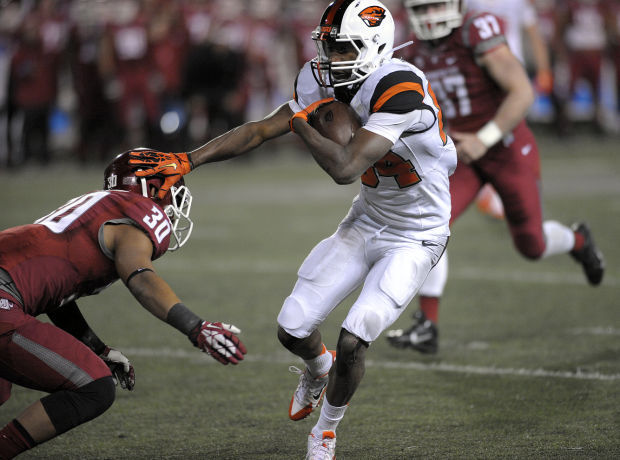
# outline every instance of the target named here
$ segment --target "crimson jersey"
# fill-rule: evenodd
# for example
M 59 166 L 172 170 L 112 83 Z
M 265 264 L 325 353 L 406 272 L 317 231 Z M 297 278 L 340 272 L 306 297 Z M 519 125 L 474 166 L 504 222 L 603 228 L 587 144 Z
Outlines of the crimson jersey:
M 433 46 L 428 42 L 415 39 L 413 45 L 404 49 L 403 57 L 424 71 L 439 102 L 445 120 L 450 129 L 463 132 L 475 132 L 491 119 L 505 96 L 503 91 L 477 62 L 477 58 L 507 42 L 504 33 L 504 25 L 499 18 L 489 13 L 468 13 L 464 18 L 463 26 Z
M 131 224 L 144 231 L 153 243 L 153 260 L 164 254 L 170 243 L 171 223 L 164 211 L 151 200 L 134 193 L 122 191 L 97 191 L 74 198 L 53 212 L 31 224 L 12 228 L 0 232 L 0 267 L 9 273 L 22 297 L 24 312 L 36 316 L 77 298 L 97 293 L 119 278 L 116 271 L 112 253 L 105 246 L 103 240 L 103 227 L 106 223 L 115 224 Z

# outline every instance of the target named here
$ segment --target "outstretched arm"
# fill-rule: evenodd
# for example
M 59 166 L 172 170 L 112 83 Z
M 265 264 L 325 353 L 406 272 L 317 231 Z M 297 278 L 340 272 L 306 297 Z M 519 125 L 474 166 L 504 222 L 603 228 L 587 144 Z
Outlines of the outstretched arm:
M 201 164 L 226 160 L 247 153 L 260 145 L 267 140 L 286 134 L 289 130 L 289 120 L 293 113 L 286 102 L 268 116 L 259 121 L 250 121 L 223 134 L 200 147 L 188 153 L 167 153 L 148 151 L 139 151 L 131 152 L 129 162 L 133 167 L 143 169 L 135 172 L 138 177 L 150 176 L 155 174 L 163 176 L 165 180 L 158 194 L 162 199 L 171 186 L 183 176 Z
M 143 307 L 155 316 L 171 325 L 186 335 L 193 344 L 223 364 L 236 364 L 243 359 L 247 349 L 236 335 L 240 330 L 234 326 L 223 323 L 204 321 L 185 306 L 171 288 L 155 271 L 151 261 L 153 248 L 150 239 L 139 229 L 130 225 L 105 225 L 104 236 L 106 246 L 114 253 L 117 272 L 130 291 Z
M 284 103 L 273 112 L 260 121 L 250 121 L 223 134 L 194 150 L 190 154 L 195 167 L 205 163 L 221 161 L 242 155 L 254 149 L 266 141 L 280 136 L 289 132 L 289 120 L 294 112 L 289 108 L 288 103 Z

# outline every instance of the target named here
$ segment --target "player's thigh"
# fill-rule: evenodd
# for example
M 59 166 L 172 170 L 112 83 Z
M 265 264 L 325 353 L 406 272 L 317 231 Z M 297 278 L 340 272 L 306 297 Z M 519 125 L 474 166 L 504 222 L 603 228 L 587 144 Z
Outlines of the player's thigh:
M 419 290 L 431 269 L 438 261 L 446 245 L 423 246 L 420 242 L 390 252 L 375 263 L 366 277 L 362 291 L 343 322 L 343 326 L 347 331 L 368 342 L 374 341 L 382 332 L 396 321 Z
M 455 171 L 450 177 L 451 211 L 451 223 L 455 221 L 467 208 L 474 200 L 483 184 L 481 179 L 473 168 L 469 165 L 459 162 Z
M 278 323 L 287 332 L 295 337 L 302 338 L 307 336 L 320 325 L 334 308 L 356 288 L 360 285 L 367 273 L 369 268 L 364 256 L 364 235 L 354 227 L 347 225 L 340 227 L 337 232 L 314 247 L 301 266 L 298 272 L 298 279 L 292 292 L 285 300 L 278 317 Z
M 491 181 L 500 196 L 503 203 L 507 222 L 515 244 L 520 252 L 529 254 L 533 257 L 544 249 L 544 239 L 542 227 L 542 212 L 540 170 L 540 161 L 538 148 L 532 133 L 525 126 L 516 129 L 513 143 L 506 147 L 502 147 L 502 165 L 491 172 Z
M 110 371 L 106 364 L 84 344 L 66 332 L 49 323 L 44 323 L 25 314 L 25 318 L 13 331 L 0 335 L 0 376 L 9 381 L 19 385 L 41 391 L 52 392 L 63 389 L 77 388 L 102 377 L 110 375 Z

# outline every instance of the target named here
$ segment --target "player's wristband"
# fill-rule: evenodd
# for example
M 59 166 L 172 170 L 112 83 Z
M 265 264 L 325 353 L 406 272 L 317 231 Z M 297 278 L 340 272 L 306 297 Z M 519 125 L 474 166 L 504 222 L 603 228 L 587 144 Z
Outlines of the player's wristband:
M 190 171 L 194 169 L 195 167 L 191 157 L 191 153 L 187 152 L 189 153 L 186 153 L 187 159 L 190 165 Z
M 502 131 L 497 124 L 493 121 L 489 121 L 475 134 L 485 147 L 490 148 L 502 139 L 503 135 Z
M 202 320 L 182 303 L 176 303 L 168 312 L 166 322 L 186 335 L 189 335 L 197 325 L 202 324 Z

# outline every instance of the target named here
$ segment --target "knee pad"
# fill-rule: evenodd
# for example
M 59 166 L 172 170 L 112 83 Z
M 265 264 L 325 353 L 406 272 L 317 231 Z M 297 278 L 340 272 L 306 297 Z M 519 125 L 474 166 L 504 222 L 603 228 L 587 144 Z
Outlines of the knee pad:
M 115 385 L 112 377 L 108 376 L 93 381 L 79 388 L 72 390 L 62 390 L 51 394 L 41 399 L 42 404 L 56 430 L 57 434 L 61 434 L 79 425 L 95 418 L 107 410 L 113 404 L 115 397 Z
M 302 329 L 305 319 L 305 313 L 303 305 L 293 296 L 287 297 L 277 318 L 277 322 L 284 331 L 293 336 L 299 338 L 304 338 L 308 333 Z

